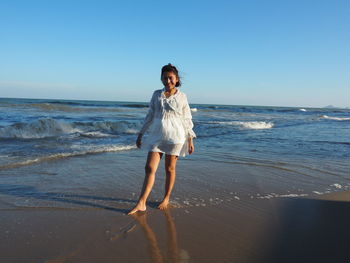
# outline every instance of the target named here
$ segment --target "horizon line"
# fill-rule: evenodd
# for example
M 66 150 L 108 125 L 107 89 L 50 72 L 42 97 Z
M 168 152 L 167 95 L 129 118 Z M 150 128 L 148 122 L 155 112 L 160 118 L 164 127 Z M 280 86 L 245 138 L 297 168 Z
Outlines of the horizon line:
M 349 109 L 350 107 L 338 107 L 330 104 L 330 105 L 320 107 L 304 106 L 287 106 L 267 105 L 262 105 L 242 104 L 230 104 L 214 103 L 216 104 L 210 103 L 190 103 L 189 104 L 204 105 L 208 105 L 229 106 L 239 106 L 260 107 L 270 107 L 291 108 L 299 108 L 320 109 L 328 108 L 341 109 Z M 0 97 L 0 99 L 15 99 L 36 100 L 52 100 L 73 101 L 86 101 L 99 102 L 97 101 L 104 102 L 123 102 L 150 103 L 147 101 L 127 101 L 109 100 L 79 99 L 64 99 L 56 98 L 52 99 L 48 98 L 36 98 L 16 97 Z

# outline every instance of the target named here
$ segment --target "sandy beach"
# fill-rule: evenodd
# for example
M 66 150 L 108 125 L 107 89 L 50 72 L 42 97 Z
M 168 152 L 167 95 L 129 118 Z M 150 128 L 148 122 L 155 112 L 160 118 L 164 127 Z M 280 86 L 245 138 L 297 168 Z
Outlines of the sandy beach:
M 179 161 L 177 184 L 173 195 L 172 208 L 166 211 L 161 211 L 155 208 L 163 193 L 164 174 L 160 166 L 155 187 L 151 195 L 146 212 L 131 216 L 124 214 L 135 204 L 142 179 L 143 151 L 132 151 L 123 154 L 109 153 L 70 158 L 2 171 L 0 227 L 0 245 L 1 263 L 29 262 L 210 262 L 346 262 L 347 249 L 350 239 L 350 231 L 346 229 L 350 218 L 349 207 L 350 191 L 334 192 L 330 194 L 306 196 L 301 195 L 295 198 L 264 195 L 244 195 L 251 188 L 276 189 L 276 182 L 262 181 L 255 176 L 256 170 L 237 164 L 221 165 L 218 180 L 230 175 L 236 180 L 229 187 L 234 192 L 225 192 L 224 184 L 227 180 L 216 185 L 210 180 L 205 184 L 205 177 L 214 174 L 216 168 L 193 157 Z M 264 166 L 267 179 L 270 171 Z M 222 190 L 219 194 L 218 185 Z M 282 190 L 284 184 L 279 184 Z
M 348 202 L 313 199 L 291 198 L 280 200 L 256 200 L 250 204 L 230 206 L 219 205 L 214 207 L 195 207 L 190 209 L 176 208 L 163 211 L 150 207 L 146 213 L 140 213 L 134 216 L 125 216 L 121 210 L 91 209 L 51 211 L 47 209 L 32 211 L 26 209 L 14 211 L 10 209 L 1 209 L 1 262 L 130 262 L 347 262 L 347 247 L 350 240 L 347 228 L 350 217 Z

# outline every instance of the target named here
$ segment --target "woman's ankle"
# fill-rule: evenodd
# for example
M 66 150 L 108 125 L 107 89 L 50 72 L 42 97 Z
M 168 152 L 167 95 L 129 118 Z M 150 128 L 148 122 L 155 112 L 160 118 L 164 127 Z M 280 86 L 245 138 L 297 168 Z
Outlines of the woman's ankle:
M 170 196 L 165 196 L 163 199 L 163 201 L 170 201 Z
M 138 199 L 137 205 L 140 205 L 145 206 L 146 204 L 146 200 L 140 199 L 139 201 Z

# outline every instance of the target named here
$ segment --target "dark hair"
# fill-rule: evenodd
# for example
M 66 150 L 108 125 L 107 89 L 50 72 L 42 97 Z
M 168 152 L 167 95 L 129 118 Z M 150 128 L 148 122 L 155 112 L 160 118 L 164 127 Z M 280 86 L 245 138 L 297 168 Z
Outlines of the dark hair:
M 179 87 L 181 86 L 181 82 L 179 74 L 177 68 L 170 63 L 168 64 L 163 66 L 161 72 L 161 78 L 165 72 L 171 72 L 175 74 L 178 80 L 175 86 L 175 87 Z

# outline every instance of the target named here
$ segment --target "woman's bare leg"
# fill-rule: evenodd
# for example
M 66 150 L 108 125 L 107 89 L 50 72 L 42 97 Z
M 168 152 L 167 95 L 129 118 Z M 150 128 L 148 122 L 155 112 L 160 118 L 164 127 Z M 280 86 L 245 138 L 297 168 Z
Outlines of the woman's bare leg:
M 154 152 L 149 152 L 148 154 L 147 161 L 145 167 L 145 176 L 143 185 L 141 193 L 138 202 L 134 208 L 128 213 L 130 215 L 136 212 L 141 211 L 145 211 L 146 209 L 146 202 L 149 195 L 152 189 L 155 180 L 155 176 L 160 160 L 162 156 L 162 153 Z
M 165 184 L 165 194 L 162 202 L 159 204 L 158 208 L 162 210 L 167 208 L 169 203 L 171 193 L 174 186 L 176 175 L 176 161 L 177 163 L 178 156 L 172 155 L 166 155 L 165 160 L 166 181 Z

